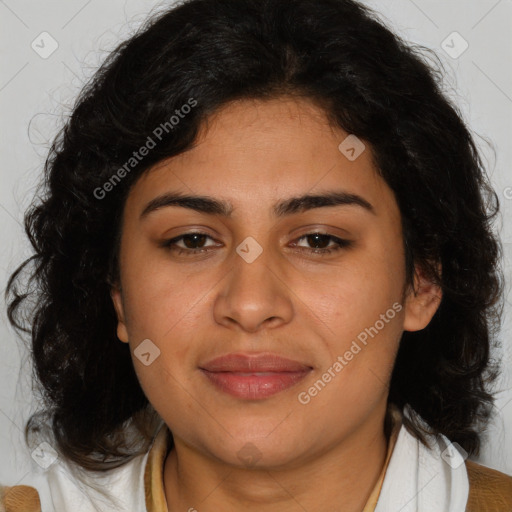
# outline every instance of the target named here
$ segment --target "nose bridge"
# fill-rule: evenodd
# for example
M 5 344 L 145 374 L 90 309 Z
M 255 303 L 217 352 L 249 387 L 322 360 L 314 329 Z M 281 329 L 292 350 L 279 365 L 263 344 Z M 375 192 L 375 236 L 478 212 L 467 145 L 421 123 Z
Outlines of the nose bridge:
M 272 261 L 272 251 L 266 240 L 262 240 L 262 245 L 254 237 L 247 237 L 236 247 L 236 256 L 233 257 L 232 268 L 233 270 L 230 283 L 231 293 L 237 294 L 237 299 L 242 300 L 248 303 L 262 301 L 268 301 L 272 295 L 276 293 L 275 272 L 271 270 L 274 265 Z
M 262 324 L 272 319 L 275 323 L 278 319 L 289 322 L 292 310 L 290 300 L 278 268 L 277 261 L 271 248 L 267 246 L 267 242 L 262 240 L 261 245 L 255 238 L 247 237 L 237 246 L 231 262 L 231 269 L 224 283 L 224 287 L 217 301 L 215 313 L 219 322 L 229 319 L 236 322 L 246 330 L 256 330 Z

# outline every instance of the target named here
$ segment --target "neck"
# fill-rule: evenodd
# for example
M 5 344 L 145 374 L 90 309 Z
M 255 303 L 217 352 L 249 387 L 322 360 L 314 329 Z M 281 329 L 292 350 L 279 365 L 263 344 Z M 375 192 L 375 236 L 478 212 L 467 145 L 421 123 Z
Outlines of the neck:
M 379 420 L 371 418 L 348 436 L 323 453 L 303 458 L 299 462 L 278 468 L 248 469 L 222 463 L 217 459 L 209 458 L 175 437 L 173 449 L 168 454 L 164 468 L 164 488 L 169 512 L 186 511 L 211 512 L 220 510 L 231 512 L 243 510 L 249 512 L 284 512 L 302 510 L 315 511 L 332 510 L 342 505 L 344 512 L 361 512 L 377 482 L 385 464 L 388 442 L 384 433 L 384 414 L 380 413 Z

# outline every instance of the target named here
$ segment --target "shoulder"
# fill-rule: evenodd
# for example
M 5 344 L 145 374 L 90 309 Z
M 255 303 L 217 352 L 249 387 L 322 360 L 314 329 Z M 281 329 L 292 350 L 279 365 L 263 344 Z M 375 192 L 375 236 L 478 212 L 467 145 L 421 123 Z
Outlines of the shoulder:
M 23 485 L 19 485 L 8 487 L 0 485 L 0 512 L 41 512 L 41 505 L 38 491 L 34 487 Z
M 110 512 L 114 510 L 121 512 L 146 511 L 144 481 L 144 469 L 148 456 L 148 452 L 136 456 L 122 465 L 104 472 L 94 472 L 85 470 L 61 458 L 43 472 L 32 472 L 28 478 L 28 485 L 3 486 L 0 482 L 0 512 L 39 512 L 62 511 L 91 512 Z
M 466 465 L 469 483 L 469 494 L 466 512 L 499 512 L 512 511 L 512 477 L 506 474 L 479 464 L 475 462 L 467 460 Z
M 147 451 L 139 454 L 121 465 L 103 472 L 94 472 L 85 470 L 62 457 L 57 458 L 46 470 L 31 473 L 26 485 L 3 486 L 0 482 L 0 512 L 42 512 L 72 510 L 78 512 L 110 512 L 114 510 L 119 512 L 146 511 L 147 495 L 152 496 L 155 491 L 154 480 L 158 481 L 163 466 L 162 461 L 168 445 L 168 429 L 161 426 Z M 148 464 L 155 466 L 153 474 L 149 471 Z M 147 479 L 152 475 L 154 479 Z

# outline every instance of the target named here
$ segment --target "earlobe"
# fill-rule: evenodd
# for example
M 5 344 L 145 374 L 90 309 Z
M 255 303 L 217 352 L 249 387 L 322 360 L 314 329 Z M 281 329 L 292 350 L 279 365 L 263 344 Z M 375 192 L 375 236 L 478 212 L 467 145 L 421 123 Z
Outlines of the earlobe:
M 127 343 L 129 342 L 128 335 L 125 320 L 124 308 L 120 288 L 117 286 L 112 286 L 110 293 L 116 313 L 118 321 L 117 330 L 117 335 L 120 341 Z
M 415 274 L 415 287 L 416 293 L 411 288 L 405 302 L 404 330 L 412 332 L 424 329 L 430 322 L 438 309 L 442 298 L 442 291 L 440 287 L 427 279 L 422 269 L 417 268 Z M 438 268 L 441 273 L 441 266 L 439 263 Z

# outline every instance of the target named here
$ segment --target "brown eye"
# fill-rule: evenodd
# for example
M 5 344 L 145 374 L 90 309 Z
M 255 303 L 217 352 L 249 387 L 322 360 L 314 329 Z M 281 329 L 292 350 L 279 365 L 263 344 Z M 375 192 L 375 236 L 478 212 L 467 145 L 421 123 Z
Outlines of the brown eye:
M 191 255 L 208 252 L 211 248 L 216 247 L 216 244 L 208 246 L 204 245 L 207 239 L 213 240 L 208 234 L 199 232 L 186 233 L 172 239 L 163 242 L 160 246 L 180 255 Z M 353 243 L 352 241 L 341 239 L 332 235 L 321 233 L 309 233 L 299 238 L 298 241 L 305 240 L 309 247 L 300 246 L 295 243 L 293 245 L 301 250 L 315 254 L 328 254 L 337 251 L 341 249 L 350 247 Z
M 172 239 L 163 242 L 160 246 L 174 252 L 175 251 L 179 254 L 189 254 L 191 255 L 199 253 L 204 253 L 209 251 L 209 247 L 215 247 L 215 245 L 207 246 L 203 246 L 207 239 L 212 239 L 208 234 L 199 232 L 192 232 L 190 233 L 186 233 Z M 177 245 L 180 243 L 184 245 Z
M 195 245 L 199 245 L 202 246 L 207 238 L 209 238 L 207 235 L 199 233 L 192 233 L 194 234 L 190 234 L 184 235 L 180 237 L 185 245 L 187 249 L 196 249 Z
M 311 244 L 315 247 L 309 248 L 294 244 L 302 250 L 305 250 L 313 253 L 326 254 L 351 246 L 353 242 L 348 240 L 341 239 L 332 235 L 321 233 L 309 233 L 299 238 L 298 240 L 305 240 L 307 244 Z M 329 241 L 333 241 L 334 245 L 329 247 Z

